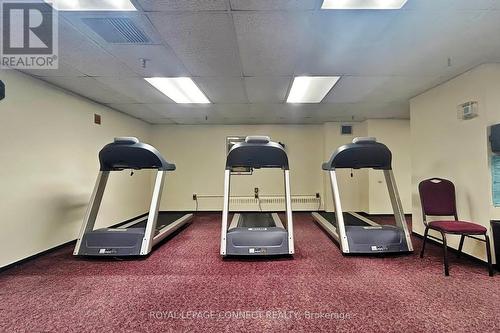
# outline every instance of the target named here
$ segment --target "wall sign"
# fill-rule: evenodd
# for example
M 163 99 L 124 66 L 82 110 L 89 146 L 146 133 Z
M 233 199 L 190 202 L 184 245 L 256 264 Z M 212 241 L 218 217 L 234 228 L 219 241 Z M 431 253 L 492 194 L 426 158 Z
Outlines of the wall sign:
M 491 161 L 492 183 L 492 191 L 493 205 L 496 207 L 500 207 L 500 156 L 492 156 Z

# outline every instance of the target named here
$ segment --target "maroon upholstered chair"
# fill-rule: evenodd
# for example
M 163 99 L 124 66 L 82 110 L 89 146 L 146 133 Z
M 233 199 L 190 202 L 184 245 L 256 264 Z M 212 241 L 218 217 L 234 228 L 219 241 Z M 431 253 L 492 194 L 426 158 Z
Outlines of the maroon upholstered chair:
M 419 191 L 421 202 L 423 215 L 423 219 L 425 226 L 424 238 L 420 257 L 423 258 L 424 251 L 429 229 L 437 231 L 441 233 L 444 253 L 444 261 L 445 275 L 449 277 L 449 267 L 446 234 L 461 235 L 458 251 L 458 256 L 460 256 L 462 251 L 464 241 L 466 237 L 473 238 L 485 242 L 486 246 L 489 271 L 489 276 L 493 275 L 491 260 L 491 254 L 490 243 L 486 228 L 478 224 L 465 221 L 460 221 L 458 217 L 456 205 L 455 186 L 451 181 L 439 178 L 433 178 L 422 181 L 419 185 Z M 455 220 L 439 220 L 427 222 L 427 216 L 449 217 L 453 216 Z M 475 236 L 484 236 L 484 239 L 479 238 Z

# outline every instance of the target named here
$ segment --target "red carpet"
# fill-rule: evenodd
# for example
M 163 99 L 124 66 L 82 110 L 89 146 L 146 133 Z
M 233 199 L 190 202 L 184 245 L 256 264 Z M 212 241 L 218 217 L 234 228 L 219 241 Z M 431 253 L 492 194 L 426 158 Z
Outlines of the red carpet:
M 309 214 L 296 214 L 296 254 L 294 260 L 252 261 L 221 261 L 219 254 L 219 214 L 200 214 L 193 224 L 159 248 L 145 261 L 111 261 L 74 259 L 71 246 L 24 264 L 0 274 L 0 332 L 185 332 L 241 332 L 286 331 L 309 332 L 353 331 L 360 332 L 445 332 L 500 332 L 500 311 L 499 274 L 490 279 L 485 268 L 467 259 L 451 259 L 451 277 L 444 278 L 440 248 L 430 245 L 423 261 L 416 255 L 382 258 L 342 257 L 335 245 L 312 220 Z M 421 242 L 416 238 L 414 245 L 419 250 Z

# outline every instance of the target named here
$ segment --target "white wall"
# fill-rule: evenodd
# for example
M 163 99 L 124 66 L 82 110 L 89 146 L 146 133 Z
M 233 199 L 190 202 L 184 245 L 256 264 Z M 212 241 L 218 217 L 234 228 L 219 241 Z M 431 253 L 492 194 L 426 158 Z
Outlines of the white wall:
M 413 230 L 422 235 L 424 228 L 417 189 L 419 181 L 433 177 L 440 177 L 449 179 L 454 182 L 457 190 L 457 201 L 459 217 L 464 220 L 471 220 L 490 229 L 490 218 L 499 217 L 499 210 L 492 207 L 491 184 L 487 130 L 488 126 L 500 122 L 500 64 L 490 64 L 481 66 L 423 94 L 411 100 L 411 114 L 412 180 Z M 465 121 L 457 119 L 457 106 L 468 101 L 478 101 L 480 116 L 474 119 Z M 485 260 L 485 250 L 484 243 L 473 240 L 467 240 L 463 248 L 466 253 Z M 450 236 L 450 246 L 458 247 L 459 237 Z
M 340 135 L 340 123 L 329 123 L 322 125 L 248 125 L 234 126 L 212 125 L 183 126 L 177 125 L 159 125 L 153 126 L 151 141 L 167 159 L 177 163 L 177 170 L 167 176 L 161 209 L 166 210 L 194 210 L 195 202 L 191 199 L 194 193 L 201 195 L 222 195 L 225 157 L 225 141 L 227 136 L 238 135 L 268 135 L 274 140 L 285 143 L 290 162 L 291 187 L 292 195 L 311 195 L 321 193 L 325 209 L 329 211 L 333 210 L 328 174 L 321 169 L 321 164 L 330 158 L 333 151 L 341 145 L 352 142 L 355 136 L 366 136 L 370 130 L 382 142 L 386 142 L 393 151 L 396 176 L 406 211 L 410 212 L 410 190 L 409 121 L 382 120 L 373 122 L 353 123 L 353 135 Z M 369 212 L 370 206 L 375 214 L 387 214 L 392 212 L 385 184 L 375 184 L 369 191 L 369 184 L 376 182 L 369 179 L 367 170 L 353 170 L 354 177 L 350 176 L 352 170 L 339 170 L 338 175 L 343 207 L 347 211 L 362 211 Z M 283 194 L 283 184 L 280 170 L 258 170 L 251 176 L 242 176 L 232 177 L 232 196 L 252 196 L 254 187 L 259 187 L 261 196 Z M 222 197 L 199 200 L 199 210 L 222 210 Z M 373 178 L 382 176 L 377 174 Z
M 408 214 L 411 213 L 411 154 L 410 156 L 411 145 L 410 122 L 407 120 L 367 120 L 367 135 L 371 137 L 375 137 L 381 142 L 388 146 L 392 153 L 392 158 L 393 170 L 400 196 L 404 212 Z M 369 184 L 368 213 L 373 214 L 385 214 L 392 211 L 392 208 L 385 178 L 383 172 L 375 170 L 369 170 Z
M 152 141 L 167 159 L 176 163 L 178 169 L 167 176 L 161 210 L 192 210 L 196 207 L 192 197 L 194 193 L 204 195 L 222 195 L 226 152 L 225 143 L 227 136 L 242 135 L 269 135 L 273 140 L 285 143 L 290 165 L 291 189 L 293 195 L 323 193 L 321 168 L 323 134 L 321 125 L 302 125 L 298 126 L 276 125 L 249 125 L 243 126 L 206 125 L 189 126 L 171 125 L 161 126 L 153 126 L 152 135 Z M 256 170 L 253 176 L 233 176 L 231 185 L 232 189 L 231 194 L 237 196 L 253 196 L 254 187 L 259 187 L 261 196 L 283 194 L 283 178 L 281 170 Z M 213 199 L 200 199 L 199 210 L 222 210 L 222 197 Z
M 0 235 L 0 267 L 69 241 L 76 238 L 99 169 L 97 155 L 99 150 L 116 136 L 133 135 L 147 141 L 149 125 L 145 123 L 56 88 L 41 81 L 12 70 L 0 71 L 0 77 L 6 84 L 7 98 L 0 102 L 0 132 L 2 136 L 2 147 L 0 151 L 0 217 L 2 228 Z M 151 189 L 149 175 L 144 174 L 131 177 L 124 174 L 111 178 L 99 216 L 98 226 L 109 225 L 146 211 Z M 93 125 L 93 113 L 102 114 L 102 126 Z

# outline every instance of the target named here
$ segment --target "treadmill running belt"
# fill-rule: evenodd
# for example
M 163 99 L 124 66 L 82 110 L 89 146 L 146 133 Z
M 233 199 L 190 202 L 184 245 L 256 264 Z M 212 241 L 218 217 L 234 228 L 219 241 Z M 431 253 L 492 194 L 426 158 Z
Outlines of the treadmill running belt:
M 272 217 L 270 213 L 242 213 L 237 227 L 248 228 L 263 228 L 274 227 L 276 226 Z
M 185 213 L 176 213 L 164 212 L 160 212 L 158 215 L 157 223 L 156 228 L 156 232 L 157 232 L 166 226 L 174 222 L 184 216 L 185 216 Z M 146 219 L 130 227 L 131 228 L 145 228 L 147 220 L 147 218 L 144 218 Z
M 367 226 L 368 224 L 362 220 L 359 219 L 353 215 L 346 212 L 343 213 L 345 227 L 346 226 Z M 319 214 L 328 221 L 336 227 L 336 216 L 334 212 L 320 212 Z

